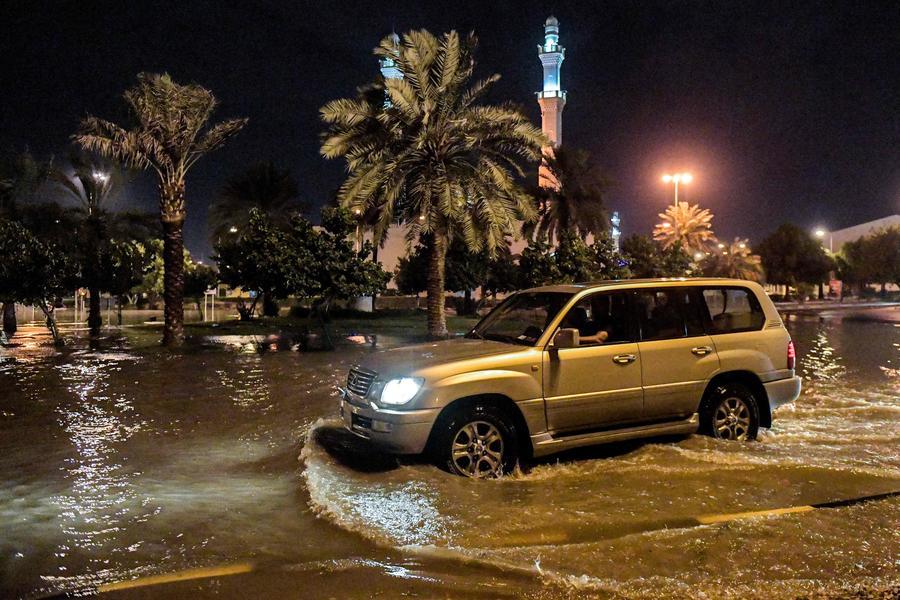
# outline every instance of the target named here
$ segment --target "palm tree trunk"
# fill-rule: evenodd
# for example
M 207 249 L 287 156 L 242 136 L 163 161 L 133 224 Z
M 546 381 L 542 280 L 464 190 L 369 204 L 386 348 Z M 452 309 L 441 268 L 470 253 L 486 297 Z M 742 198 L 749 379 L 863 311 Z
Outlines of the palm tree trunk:
M 448 246 L 446 234 L 435 234 L 433 243 L 431 247 L 429 271 L 427 281 L 427 331 L 430 339 L 444 339 L 448 337 L 445 310 L 445 263 Z
M 9 339 L 17 332 L 17 322 L 15 310 L 15 302 L 3 302 L 2 309 L 3 314 L 2 323 L 2 328 Z
M 102 319 L 100 301 L 100 291 L 96 288 L 89 288 L 89 309 L 88 324 L 91 336 L 95 336 L 99 335 L 102 324 Z
M 184 264 L 183 219 L 175 221 L 163 220 L 164 246 L 163 256 L 164 260 L 164 325 L 163 346 L 178 346 L 182 344 L 184 339 L 183 326 L 184 313 L 183 302 L 184 280 Z

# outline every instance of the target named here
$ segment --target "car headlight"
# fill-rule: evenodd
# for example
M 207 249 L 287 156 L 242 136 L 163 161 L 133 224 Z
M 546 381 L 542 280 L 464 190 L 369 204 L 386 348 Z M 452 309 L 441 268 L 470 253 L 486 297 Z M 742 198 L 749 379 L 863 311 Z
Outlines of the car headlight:
M 424 382 L 423 378 L 409 378 L 405 377 L 401 378 L 392 379 L 386 383 L 381 393 L 381 401 L 383 404 L 396 405 L 402 405 L 408 403 L 418 392 L 421 388 Z

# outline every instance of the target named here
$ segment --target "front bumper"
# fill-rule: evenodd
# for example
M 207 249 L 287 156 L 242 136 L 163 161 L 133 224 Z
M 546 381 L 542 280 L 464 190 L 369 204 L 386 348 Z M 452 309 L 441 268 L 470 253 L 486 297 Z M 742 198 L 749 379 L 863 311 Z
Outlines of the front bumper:
M 419 454 L 423 452 L 429 438 L 433 424 L 439 413 L 439 409 L 399 410 L 383 409 L 348 390 L 340 389 L 340 414 L 345 427 L 353 433 L 370 441 L 379 448 L 397 454 Z
M 763 384 L 767 394 L 771 411 L 786 403 L 792 402 L 798 398 L 801 392 L 802 382 L 801 378 L 797 376 L 771 381 Z

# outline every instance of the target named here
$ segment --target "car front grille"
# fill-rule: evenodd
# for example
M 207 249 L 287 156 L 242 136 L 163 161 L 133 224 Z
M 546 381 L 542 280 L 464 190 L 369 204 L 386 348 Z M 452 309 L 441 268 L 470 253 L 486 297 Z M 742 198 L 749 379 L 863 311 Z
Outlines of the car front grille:
M 349 370 L 347 381 L 347 386 L 348 390 L 359 396 L 364 397 L 367 395 L 376 377 L 376 373 L 359 367 L 354 366 Z

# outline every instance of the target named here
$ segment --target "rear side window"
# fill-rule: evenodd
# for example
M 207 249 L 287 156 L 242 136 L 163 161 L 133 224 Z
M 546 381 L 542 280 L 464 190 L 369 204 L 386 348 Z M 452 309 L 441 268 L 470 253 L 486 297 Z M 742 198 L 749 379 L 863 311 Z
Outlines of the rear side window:
M 711 334 L 733 333 L 737 332 L 759 330 L 764 326 L 765 316 L 755 295 L 746 288 L 705 288 L 702 293 L 709 313 Z
M 641 330 L 641 339 L 645 341 L 677 338 L 704 334 L 702 309 L 698 296 L 687 288 L 665 288 L 654 290 L 640 290 L 636 296 L 636 304 Z

